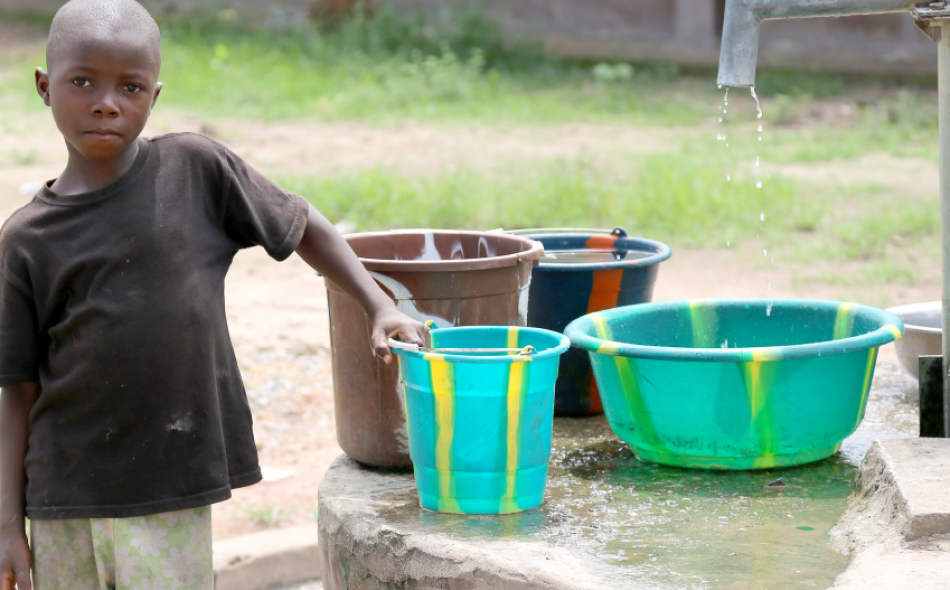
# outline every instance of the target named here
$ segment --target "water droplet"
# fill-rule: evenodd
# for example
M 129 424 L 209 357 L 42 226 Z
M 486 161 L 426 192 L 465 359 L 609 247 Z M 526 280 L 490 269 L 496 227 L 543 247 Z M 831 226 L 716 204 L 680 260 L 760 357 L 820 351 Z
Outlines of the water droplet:
M 727 247 L 730 247 L 731 245 L 731 241 L 729 240 L 727 240 Z
M 762 181 L 758 181 L 757 183 L 756 181 L 756 188 L 762 189 L 763 183 Z
M 731 175 L 727 174 L 726 177 L 727 182 L 730 181 L 731 181 Z
M 755 167 L 760 167 L 760 158 L 758 155 L 755 160 Z
M 766 256 L 767 258 L 767 250 L 765 249 L 763 249 L 763 256 Z
M 720 84 L 718 84 L 717 87 L 718 89 L 722 89 L 722 85 Z
M 726 146 L 727 147 L 729 147 L 729 143 L 727 141 Z
M 719 123 L 722 123 L 723 122 L 723 118 L 721 117 L 719 117 Z
M 758 138 L 758 141 L 762 142 L 760 141 L 762 141 L 762 137 L 760 135 Z
M 753 85 L 753 87 L 750 87 L 751 95 L 755 101 L 756 105 L 757 114 L 757 118 L 760 119 L 764 116 L 761 107 L 760 102 L 757 96 Z
M 766 315 L 769 316 L 771 315 L 772 303 L 773 302 L 769 302 L 767 305 Z
M 763 211 L 761 214 L 760 212 L 760 221 L 765 221 L 765 215 Z
M 771 282 L 769 281 L 767 281 L 767 289 L 771 290 Z
M 723 112 L 724 114 L 728 112 L 728 110 L 727 109 L 723 109 Z

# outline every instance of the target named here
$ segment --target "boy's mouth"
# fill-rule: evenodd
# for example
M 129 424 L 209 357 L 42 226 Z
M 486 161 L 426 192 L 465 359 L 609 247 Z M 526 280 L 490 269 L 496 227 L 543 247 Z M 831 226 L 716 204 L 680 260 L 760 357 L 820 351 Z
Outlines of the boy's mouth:
M 121 135 L 117 132 L 112 130 L 104 129 L 95 130 L 87 131 L 86 134 L 91 135 L 102 138 L 113 137 L 117 137 Z

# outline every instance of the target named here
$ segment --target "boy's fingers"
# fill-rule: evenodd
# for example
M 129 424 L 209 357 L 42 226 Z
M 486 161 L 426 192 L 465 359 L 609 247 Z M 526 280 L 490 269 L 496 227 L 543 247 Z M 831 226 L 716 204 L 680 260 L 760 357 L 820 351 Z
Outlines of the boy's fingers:
M 392 361 L 391 352 L 388 345 L 388 335 L 381 328 L 375 328 L 371 337 L 371 342 L 374 348 L 375 355 L 387 364 L 391 364 Z
M 16 576 L 11 572 L 5 572 L 0 579 L 3 582 L 0 582 L 0 589 L 5 590 L 13 590 L 16 584 Z
M 413 326 L 411 330 L 406 327 L 402 327 L 396 332 L 402 340 L 410 344 L 414 344 L 420 346 L 425 346 L 425 340 L 423 335 L 425 328 L 420 329 Z

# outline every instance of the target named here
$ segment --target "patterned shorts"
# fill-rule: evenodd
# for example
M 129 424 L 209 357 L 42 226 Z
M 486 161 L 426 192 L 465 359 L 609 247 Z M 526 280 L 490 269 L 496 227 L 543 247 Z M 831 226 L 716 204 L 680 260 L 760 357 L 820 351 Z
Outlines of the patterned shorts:
M 213 575 L 211 537 L 211 507 L 200 508 L 134 518 L 101 518 L 58 520 L 34 520 L 30 522 L 32 551 L 34 556 L 34 590 L 213 590 Z

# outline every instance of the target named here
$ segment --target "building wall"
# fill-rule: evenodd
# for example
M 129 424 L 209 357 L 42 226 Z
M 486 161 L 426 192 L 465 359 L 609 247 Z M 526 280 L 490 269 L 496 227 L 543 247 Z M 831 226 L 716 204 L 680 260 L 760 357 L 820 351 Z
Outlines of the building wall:
M 466 0 L 481 7 L 488 16 L 499 21 L 509 38 L 537 40 L 550 52 L 570 56 L 605 60 L 666 61 L 687 64 L 715 65 L 718 60 L 724 0 Z M 888 73 L 893 72 L 936 73 L 936 45 L 921 33 L 907 14 L 884 15 L 763 22 L 760 40 L 760 64 L 796 68 Z M 251 12 L 303 16 L 312 2 L 321 0 L 216 0 L 215 5 Z M 439 18 L 448 18 L 447 2 L 443 0 L 373 0 L 378 4 L 389 4 L 406 11 L 422 10 Z M 62 4 L 62 0 L 0 0 L 0 7 L 10 11 L 52 12 Z M 208 0 L 140 0 L 152 10 L 186 9 L 208 5 Z

